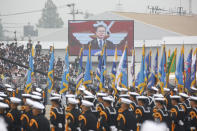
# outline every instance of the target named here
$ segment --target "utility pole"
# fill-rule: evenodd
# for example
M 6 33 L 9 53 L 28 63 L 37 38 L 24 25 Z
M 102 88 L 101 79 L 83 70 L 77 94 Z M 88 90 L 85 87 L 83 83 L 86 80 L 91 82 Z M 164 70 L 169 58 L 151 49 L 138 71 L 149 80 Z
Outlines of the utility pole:
M 17 41 L 16 33 L 16 29 L 14 32 L 14 40 Z
M 192 15 L 192 0 L 189 0 L 189 15 Z
M 70 3 L 72 4 L 67 4 L 67 8 L 68 6 L 71 10 L 72 11 L 68 14 L 71 14 L 73 16 L 73 20 L 75 20 L 75 16 L 78 14 L 83 14 L 83 12 L 81 12 L 77 9 L 75 9 L 75 5 L 77 4 L 73 3 Z

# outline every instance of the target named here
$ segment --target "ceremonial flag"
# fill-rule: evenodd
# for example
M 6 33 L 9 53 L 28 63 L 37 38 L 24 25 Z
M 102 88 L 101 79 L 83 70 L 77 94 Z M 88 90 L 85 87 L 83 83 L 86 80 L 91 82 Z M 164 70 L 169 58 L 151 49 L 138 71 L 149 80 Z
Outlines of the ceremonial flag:
M 122 73 L 121 83 L 122 87 L 127 88 L 128 88 L 128 70 L 127 55 L 127 45 L 126 45 L 124 50 L 123 57 L 123 61 L 121 73 Z
M 87 84 L 91 84 L 92 83 L 91 76 L 92 65 L 91 60 L 91 44 L 89 44 L 89 52 L 87 58 L 86 68 L 84 76 L 84 80 L 83 83 L 85 87 Z
M 145 80 L 145 45 L 143 45 L 142 55 L 141 64 L 141 68 L 139 73 L 138 82 L 138 89 L 140 89 L 140 94 L 143 92 L 146 85 Z
M 115 87 L 116 75 L 116 71 L 117 57 L 117 48 L 116 48 L 114 53 L 114 57 L 113 62 L 111 74 L 110 73 L 112 80 L 112 87 L 114 90 L 114 95 L 118 94 L 117 93 L 117 89 Z
M 188 55 L 185 67 L 186 74 L 185 75 L 185 89 L 186 87 L 187 91 L 190 91 L 191 87 L 190 89 L 191 85 L 191 69 L 192 59 L 192 55 L 193 51 L 192 53 L 193 50 L 191 49 Z
M 155 61 L 153 68 L 153 70 L 155 77 L 156 81 L 155 79 L 156 84 L 159 80 L 158 75 L 158 60 L 159 52 L 157 47 L 157 50 L 154 61 Z
M 51 50 L 50 59 L 49 63 L 48 76 L 47 84 L 48 88 L 48 92 L 51 93 L 52 90 L 54 85 L 54 47 L 52 47 Z
M 78 88 L 81 84 L 83 81 L 83 48 L 81 48 L 79 56 L 80 60 L 79 58 L 79 66 L 77 80 L 76 79 L 77 82 L 76 89 L 78 89 Z
M 116 73 L 116 69 L 117 57 L 117 47 L 115 50 L 113 62 L 112 66 L 112 70 L 110 75 L 111 75 L 112 81 L 112 83 L 113 81 L 112 86 L 114 85 L 115 86 Z
M 151 50 L 146 57 L 145 60 L 145 82 L 147 85 L 148 82 L 151 69 Z
M 166 87 L 167 87 L 166 80 L 166 55 L 165 44 L 163 47 L 162 56 L 159 69 L 161 70 L 159 70 L 160 82 L 161 91 L 163 94 L 163 88 Z
M 32 51 L 30 52 L 29 59 L 29 67 L 28 71 L 26 84 L 25 91 L 27 93 L 29 93 L 31 91 L 31 87 L 32 83 L 30 82 L 32 82 L 31 78 L 32 80 L 31 76 L 32 77 L 34 73 L 34 64 L 33 60 L 34 54 L 34 50 L 32 46 Z
M 101 70 L 103 62 L 103 51 L 102 49 L 101 55 L 99 57 L 99 61 L 96 73 L 96 78 L 100 83 L 101 75 Z
M 169 53 L 168 55 L 167 68 L 167 84 L 169 82 L 169 78 L 170 74 L 174 74 L 176 70 L 176 61 L 177 47 L 175 50 L 171 55 L 171 57 Z
M 176 67 L 175 78 L 175 79 L 177 83 L 179 88 L 181 87 L 182 89 L 184 86 L 184 45 L 181 50 L 178 63 Z
M 124 87 L 128 88 L 127 78 L 127 45 L 125 45 L 125 48 L 120 61 L 118 67 L 116 77 L 116 83 L 115 81 L 116 86 L 120 86 L 120 85 Z M 125 75 L 126 75 L 126 76 L 122 76 Z
M 135 87 L 135 50 L 134 48 L 131 52 L 131 68 L 130 66 L 131 72 L 130 70 L 131 76 L 131 86 L 134 87 Z
M 156 81 L 156 79 L 154 73 L 151 73 L 148 81 L 147 88 L 149 89 L 153 86 L 155 85 Z
M 196 71 L 197 57 L 197 48 L 196 48 L 192 56 L 192 60 L 191 71 L 191 87 L 195 86 L 193 87 L 195 87 L 196 83 Z
M 68 46 L 66 49 L 65 57 L 65 61 L 63 71 L 62 80 L 60 90 L 60 94 L 61 94 L 67 91 L 68 90 L 69 78 L 69 59 Z
M 101 70 L 101 74 L 100 85 L 99 83 L 100 90 L 103 90 L 105 87 L 105 82 L 106 68 L 106 43 L 103 48 L 102 62 Z

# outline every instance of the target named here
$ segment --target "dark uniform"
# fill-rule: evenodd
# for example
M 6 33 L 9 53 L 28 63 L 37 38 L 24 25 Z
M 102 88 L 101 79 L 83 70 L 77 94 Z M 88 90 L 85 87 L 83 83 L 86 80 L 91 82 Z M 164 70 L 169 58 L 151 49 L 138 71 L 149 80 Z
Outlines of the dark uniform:
M 79 128 L 79 123 L 78 119 L 80 114 L 80 110 L 75 108 L 75 109 L 70 110 L 66 115 L 66 131 L 68 131 L 69 127 L 72 131 L 77 131 L 78 126 Z
M 130 110 L 124 110 L 123 112 L 119 112 L 117 119 L 117 126 L 118 130 L 124 131 L 128 131 L 132 130 L 134 131 L 136 130 L 136 126 L 137 122 L 135 117 L 132 111 Z
M 184 118 L 184 111 L 181 107 L 180 105 L 174 105 L 176 106 L 172 106 L 170 113 L 171 123 L 171 127 L 172 131 L 185 131 Z
M 169 120 L 168 111 L 164 108 L 162 109 L 156 109 L 156 110 L 153 114 L 154 121 L 161 123 L 166 123 L 166 124 L 170 130 L 170 124 Z
M 190 127 L 186 130 L 191 131 L 196 131 L 197 129 L 197 108 L 191 108 L 191 109 L 188 113 L 188 122 L 189 120 L 188 127 Z
M 114 108 L 110 106 L 111 107 L 107 107 L 103 110 L 105 111 L 101 111 L 99 117 L 97 124 L 97 130 L 102 131 L 104 130 L 109 131 L 111 127 L 115 127 L 116 123 L 117 115 L 115 108 Z
M 148 96 L 148 100 L 149 102 L 148 106 L 151 110 L 155 105 L 155 104 L 153 100 L 153 97 L 152 96 Z
M 52 108 L 52 111 L 50 111 L 50 121 L 52 125 L 52 129 L 50 130 L 55 131 L 64 131 L 65 127 L 64 124 L 65 126 L 65 113 L 63 108 L 59 107 L 56 107 Z
M 96 106 L 96 110 L 99 112 L 104 111 L 105 108 L 103 104 L 102 103 L 98 103 Z
M 7 114 L 7 118 L 8 116 L 11 120 L 12 128 L 13 131 L 21 131 L 21 124 L 20 120 L 21 114 L 19 110 L 15 109 L 11 109 Z
M 97 120 L 95 116 L 91 111 L 92 110 L 90 110 L 86 111 L 83 115 L 82 113 L 79 117 L 79 126 L 82 131 L 95 130 L 96 130 L 96 128 Z
M 50 131 L 50 126 L 49 122 L 46 117 L 45 118 L 42 114 L 38 114 L 40 115 L 34 116 L 33 117 L 30 121 L 30 131 Z
M 138 106 L 135 112 L 136 117 L 138 125 L 137 124 L 138 131 L 140 127 L 143 122 L 147 120 L 152 120 L 152 113 L 150 109 L 148 108 L 150 107 L 144 106 Z
M 32 111 L 28 111 L 30 112 L 24 112 L 21 116 L 20 118 L 21 122 L 22 130 L 25 131 L 29 131 L 30 129 L 29 124 L 32 117 Z
M 171 102 L 170 95 L 169 93 L 165 94 L 164 98 L 165 97 L 166 106 L 168 110 L 170 110 L 172 106 Z
M 134 102 L 133 101 L 130 105 L 130 109 L 131 108 L 134 113 L 137 107 L 137 104 Z
M 99 114 L 95 106 L 92 106 L 90 109 L 93 114 L 94 114 L 96 118 L 98 118 Z
M 180 104 L 181 108 L 183 109 L 184 113 L 183 115 L 186 116 L 188 116 L 188 114 L 191 109 L 191 108 L 188 98 L 185 102 Z M 183 120 L 187 130 L 188 127 L 189 129 L 188 125 L 189 127 L 190 120 L 189 122 L 188 117 L 184 117 L 184 120 Z

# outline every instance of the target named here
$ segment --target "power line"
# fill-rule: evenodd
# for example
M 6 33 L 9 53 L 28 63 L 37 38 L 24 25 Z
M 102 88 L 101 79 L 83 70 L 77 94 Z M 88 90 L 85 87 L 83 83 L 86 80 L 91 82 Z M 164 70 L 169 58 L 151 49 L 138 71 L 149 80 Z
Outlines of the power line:
M 35 10 L 22 12 L 15 13 L 7 14 L 3 14 L 1 15 L 0 13 L 0 17 L 3 16 L 1 17 L 11 16 L 20 15 L 33 13 L 42 12 L 43 9 L 38 9 L 40 10 Z M 47 8 L 49 9 L 62 8 L 66 7 L 68 5 L 63 5 L 58 7 L 52 8 Z

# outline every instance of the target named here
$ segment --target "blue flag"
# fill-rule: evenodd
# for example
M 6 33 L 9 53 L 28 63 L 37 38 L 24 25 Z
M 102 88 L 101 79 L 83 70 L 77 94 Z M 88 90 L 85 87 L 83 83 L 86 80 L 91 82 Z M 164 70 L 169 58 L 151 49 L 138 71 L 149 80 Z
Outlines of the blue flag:
M 122 74 L 121 83 L 122 87 L 127 88 L 128 88 L 128 71 L 127 73 L 128 69 L 127 63 L 128 65 L 127 60 L 127 46 L 126 44 L 123 54 L 123 59 L 122 70 Z
M 150 73 L 151 69 L 151 50 L 150 53 L 149 52 L 145 59 L 145 83 L 148 83 Z
M 53 75 L 54 71 L 54 67 L 53 69 L 54 63 L 54 48 L 51 48 L 52 52 L 51 52 L 49 64 L 48 75 L 47 85 L 48 87 L 48 91 L 50 94 L 54 85 L 54 75 L 53 77 L 54 73 Z
M 167 87 L 166 82 L 166 69 L 167 71 L 166 62 L 166 55 L 165 44 L 163 47 L 162 56 L 159 69 L 159 76 L 160 82 L 161 92 L 164 93 L 163 87 L 164 88 L 166 85 Z
M 141 66 L 138 79 L 138 89 L 140 89 L 140 94 L 143 92 L 146 85 L 145 80 L 145 45 L 143 45 L 142 57 L 141 62 Z
M 32 50 L 29 56 L 29 67 L 28 71 L 26 84 L 25 91 L 27 93 L 29 93 L 31 91 L 31 87 L 32 83 L 31 78 L 34 73 L 34 63 L 33 65 L 34 61 L 33 63 L 34 50 L 32 46 Z
M 104 45 L 103 50 L 102 60 L 101 73 L 101 77 L 99 86 L 100 90 L 103 90 L 105 87 L 105 82 L 106 68 L 106 45 Z
M 91 62 L 91 43 L 89 46 L 89 52 L 87 58 L 86 68 L 84 78 L 84 80 L 83 83 L 85 87 L 87 84 L 91 84 L 92 83 L 91 76 L 92 63 Z
M 175 76 L 176 78 L 175 79 L 177 83 L 179 88 L 181 87 L 182 89 L 184 86 L 184 45 L 181 50 L 178 63 L 176 69 Z
M 60 90 L 60 94 L 61 94 L 67 91 L 68 90 L 69 78 L 69 60 L 68 47 L 66 49 L 65 57 L 65 61 L 63 71 L 62 80 Z
M 112 66 L 111 75 L 113 81 L 115 84 L 116 74 L 116 70 L 117 56 L 117 47 L 115 50 L 113 62 Z
M 157 83 L 159 79 L 158 78 L 158 60 L 159 52 L 157 47 L 157 50 L 154 61 L 155 61 L 153 68 L 153 70 L 155 77 L 155 82 Z
M 154 73 L 152 73 L 151 72 L 150 77 L 148 81 L 147 88 L 149 89 L 153 86 L 155 85 L 156 79 Z

